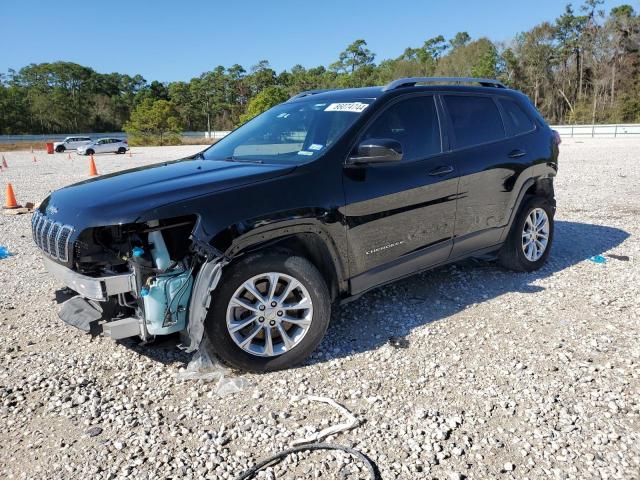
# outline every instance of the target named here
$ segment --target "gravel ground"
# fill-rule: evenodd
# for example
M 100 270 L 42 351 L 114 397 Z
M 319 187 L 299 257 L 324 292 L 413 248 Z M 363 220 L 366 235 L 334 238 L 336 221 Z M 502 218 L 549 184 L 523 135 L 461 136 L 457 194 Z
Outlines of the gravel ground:
M 509 273 L 483 261 L 468 261 L 403 280 L 337 309 L 328 336 L 304 367 L 282 372 L 243 376 L 251 384 L 247 390 L 220 398 L 213 384 L 175 379 L 190 357 L 176 349 L 176 338 L 150 345 L 90 338 L 57 319 L 54 291 L 59 287 L 43 269 L 30 237 L 30 215 L 0 216 L 0 242 L 16 254 L 0 262 L 0 478 L 234 478 L 259 460 L 286 447 L 293 440 L 341 421 L 339 413 L 327 405 L 306 400 L 308 394 L 327 396 L 343 404 L 362 421 L 361 426 L 328 440 L 359 449 L 377 462 L 384 480 L 435 478 L 640 478 L 640 243 L 640 139 L 636 139 L 566 140 L 561 147 L 560 170 L 556 185 L 558 203 L 556 239 L 548 265 L 534 274 Z M 19 202 L 40 201 L 51 190 L 85 178 L 89 167 L 87 158 L 48 155 L 13 152 L 5 155 L 10 168 L 0 173 L 1 182 L 12 181 Z M 365 479 L 362 465 L 339 453 L 297 454 L 257 477 L 265 479 Z M 100 173 L 187 155 L 199 147 L 134 148 L 133 157 L 106 155 L 95 157 Z M 408 348 L 396 348 L 388 342 L 391 336 L 407 338 Z M 608 261 L 602 265 L 587 259 L 601 253 Z

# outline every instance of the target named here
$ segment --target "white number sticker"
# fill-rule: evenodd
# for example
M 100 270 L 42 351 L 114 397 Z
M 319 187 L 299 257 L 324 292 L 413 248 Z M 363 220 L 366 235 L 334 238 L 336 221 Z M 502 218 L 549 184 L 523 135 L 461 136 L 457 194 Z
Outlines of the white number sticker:
M 365 110 L 368 106 L 368 104 L 359 102 L 351 102 L 349 103 L 333 103 L 324 109 L 327 111 L 350 112 L 356 113 L 360 113 Z

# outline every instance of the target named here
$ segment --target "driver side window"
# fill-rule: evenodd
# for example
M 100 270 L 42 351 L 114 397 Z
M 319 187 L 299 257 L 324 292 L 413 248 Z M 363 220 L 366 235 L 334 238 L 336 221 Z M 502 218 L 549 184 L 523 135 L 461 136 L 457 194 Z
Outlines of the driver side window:
M 358 143 L 370 139 L 389 139 L 398 141 L 402 145 L 403 155 L 403 161 L 419 160 L 442 151 L 441 144 L 440 130 L 435 103 L 433 96 L 417 96 L 402 100 L 388 107 L 366 130 Z

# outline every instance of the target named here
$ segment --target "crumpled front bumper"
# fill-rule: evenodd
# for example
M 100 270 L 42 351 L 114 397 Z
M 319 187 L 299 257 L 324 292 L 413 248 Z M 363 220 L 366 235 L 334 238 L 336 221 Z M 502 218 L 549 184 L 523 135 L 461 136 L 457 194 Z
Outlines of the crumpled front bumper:
M 43 260 L 46 269 L 58 280 L 71 289 L 75 291 L 83 297 L 98 301 L 107 301 L 109 296 L 130 292 L 135 292 L 136 288 L 136 283 L 134 273 L 128 273 L 97 277 L 92 277 L 81 274 L 59 264 L 44 255 Z

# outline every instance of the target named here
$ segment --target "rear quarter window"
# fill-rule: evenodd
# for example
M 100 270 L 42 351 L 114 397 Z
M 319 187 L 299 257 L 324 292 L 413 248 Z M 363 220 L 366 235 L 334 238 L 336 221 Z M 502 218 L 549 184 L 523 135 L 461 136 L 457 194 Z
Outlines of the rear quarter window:
M 454 148 L 458 149 L 491 142 L 505 138 L 505 132 L 501 116 L 496 105 L 491 97 L 458 95 L 445 95 L 443 98 L 451 121 L 454 137 Z
M 498 100 L 503 110 L 505 118 L 505 121 L 509 127 L 512 135 L 518 135 L 532 131 L 535 127 L 535 123 L 520 105 L 514 100 L 503 98 L 499 98 Z

